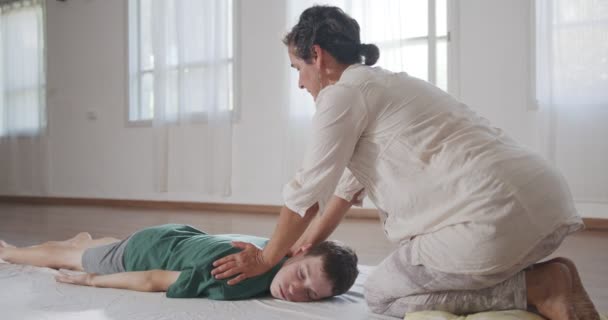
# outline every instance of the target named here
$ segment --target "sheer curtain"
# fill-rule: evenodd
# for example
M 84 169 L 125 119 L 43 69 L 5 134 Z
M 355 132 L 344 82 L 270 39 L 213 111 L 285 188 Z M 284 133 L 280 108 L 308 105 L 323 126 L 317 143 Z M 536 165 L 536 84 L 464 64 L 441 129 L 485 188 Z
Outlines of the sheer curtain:
M 46 128 L 44 33 L 43 2 L 39 0 L 24 0 L 22 1 L 10 1 L 0 6 L 0 192 L 10 194 L 37 195 L 46 194 L 48 187 L 48 156 Z
M 535 85 L 537 101 L 542 121 L 541 142 L 548 158 L 564 172 L 577 200 L 608 203 L 608 177 L 605 166 L 608 161 L 608 145 L 605 141 L 608 131 L 606 124 L 608 120 L 608 2 L 595 0 L 536 0 L 534 9 L 536 20 L 535 49 L 536 73 Z
M 579 107 L 587 105 L 608 105 L 608 5 L 607 1 L 587 0 L 557 0 L 537 0 L 536 6 L 537 28 L 537 100 L 541 106 L 562 106 Z
M 140 119 L 146 120 L 146 113 L 150 116 L 156 135 L 155 164 L 157 179 L 156 190 L 163 192 L 172 191 L 173 180 L 172 173 L 179 164 L 171 163 L 171 159 L 177 159 L 174 151 L 195 148 L 204 152 L 204 164 L 200 163 L 205 194 L 228 196 L 231 192 L 232 150 L 233 81 L 234 60 L 233 55 L 233 2 L 224 0 L 137 0 L 139 16 L 139 73 L 139 97 L 130 103 L 142 106 Z M 184 125 L 206 128 L 204 135 L 186 141 L 173 134 L 177 128 Z

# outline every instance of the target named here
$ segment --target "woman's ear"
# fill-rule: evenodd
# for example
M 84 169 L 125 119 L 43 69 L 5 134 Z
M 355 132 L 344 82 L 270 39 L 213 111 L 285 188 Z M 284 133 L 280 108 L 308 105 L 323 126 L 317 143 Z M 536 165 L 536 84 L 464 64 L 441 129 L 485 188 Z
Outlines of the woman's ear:
M 323 60 L 323 49 L 318 45 L 313 45 L 312 48 L 312 61 L 315 66 L 320 70 L 322 66 Z

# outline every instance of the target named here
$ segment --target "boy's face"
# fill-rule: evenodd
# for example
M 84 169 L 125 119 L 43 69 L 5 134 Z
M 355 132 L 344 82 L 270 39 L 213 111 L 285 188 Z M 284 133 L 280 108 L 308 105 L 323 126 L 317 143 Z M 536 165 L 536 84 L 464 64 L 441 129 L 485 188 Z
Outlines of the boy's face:
M 318 256 L 306 256 L 302 255 L 289 259 L 278 272 L 272 281 L 270 289 L 272 296 L 279 299 L 297 302 L 304 302 L 318 300 L 332 296 L 332 287 L 330 282 L 322 270 L 323 262 L 322 257 Z

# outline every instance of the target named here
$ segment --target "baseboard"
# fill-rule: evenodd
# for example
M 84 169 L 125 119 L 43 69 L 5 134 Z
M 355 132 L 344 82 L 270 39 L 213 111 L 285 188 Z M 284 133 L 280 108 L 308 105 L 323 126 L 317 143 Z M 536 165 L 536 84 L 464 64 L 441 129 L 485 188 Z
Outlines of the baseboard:
M 0 203 L 12 203 L 38 205 L 84 206 L 118 207 L 123 208 L 134 208 L 154 210 L 187 210 L 221 212 L 247 213 L 270 214 L 278 214 L 282 206 L 272 205 L 244 204 L 194 202 L 170 201 L 138 200 L 116 199 L 88 198 L 48 197 L 26 196 L 4 196 L 0 195 Z M 355 219 L 378 219 L 377 210 L 364 208 L 353 208 L 347 213 L 346 218 Z M 597 230 L 608 231 L 608 219 L 598 218 L 583 218 L 586 226 L 586 230 Z
M 280 212 L 281 206 L 275 205 L 241 204 L 173 201 L 138 200 L 124 199 L 84 198 L 56 197 L 22 196 L 6 196 L 0 195 L 0 203 L 9 203 L 39 205 L 64 206 L 93 206 L 104 207 L 133 208 L 155 210 L 184 210 L 241 213 L 276 214 Z M 368 219 L 378 219 L 377 211 L 373 209 L 352 208 L 347 214 L 347 218 Z
M 608 231 L 608 219 L 598 218 L 583 218 L 586 228 L 586 230 Z

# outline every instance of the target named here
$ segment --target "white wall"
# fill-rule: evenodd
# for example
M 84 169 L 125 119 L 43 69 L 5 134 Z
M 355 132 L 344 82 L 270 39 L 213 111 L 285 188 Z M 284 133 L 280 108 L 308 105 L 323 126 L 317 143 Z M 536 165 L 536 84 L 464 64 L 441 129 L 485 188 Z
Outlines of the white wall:
M 203 148 L 197 148 L 197 137 L 205 133 L 203 128 L 176 128 L 171 130 L 172 148 L 173 192 L 164 195 L 155 192 L 152 160 L 154 141 L 150 127 L 126 127 L 128 92 L 126 79 L 127 61 L 127 16 L 125 0 L 76 0 L 61 2 L 48 0 L 47 4 L 48 100 L 50 135 L 50 196 L 186 200 L 238 203 L 280 204 L 283 175 L 283 126 L 278 115 L 285 110 L 287 87 L 295 84 L 287 81 L 285 69 L 288 65 L 285 49 L 280 40 L 287 29 L 285 22 L 286 4 L 281 0 L 242 1 L 240 58 L 242 62 L 241 95 L 241 117 L 234 129 L 233 176 L 233 196 L 226 198 L 218 198 L 181 190 L 196 189 L 200 184 L 197 166 L 202 162 Z M 537 110 L 529 110 L 530 56 L 530 5 L 528 0 L 460 0 L 458 10 L 460 14 L 460 52 L 458 61 L 460 96 L 462 100 L 523 144 L 540 151 L 544 146 L 539 134 L 539 116 Z M 572 169 L 566 160 L 567 178 L 578 185 L 589 172 L 579 168 Z M 583 215 L 608 217 L 608 212 L 602 204 L 591 208 L 583 204 Z M 86 118 L 91 111 L 98 117 L 95 121 Z M 608 155 L 606 143 L 600 151 L 603 156 Z M 0 185 L 0 194 L 6 194 L 7 186 Z M 605 187 L 599 194 L 608 197 Z
M 127 61 L 127 16 L 125 0 L 77 0 L 67 2 L 47 1 L 48 70 L 48 101 L 51 144 L 50 195 L 55 196 L 184 200 L 250 203 L 279 203 L 282 183 L 281 170 L 282 125 L 276 116 L 284 105 L 284 97 L 279 93 L 286 92 L 285 68 L 288 62 L 280 39 L 285 31 L 285 23 L 282 16 L 285 9 L 284 1 L 243 1 L 241 28 L 242 87 L 241 106 L 241 117 L 234 129 L 233 196 L 229 198 L 216 198 L 192 192 L 176 192 L 161 194 L 154 192 L 153 162 L 154 146 L 153 131 L 148 127 L 126 127 L 126 115 L 128 91 L 126 79 Z M 203 147 L 197 147 L 197 138 L 206 133 L 204 128 L 171 128 L 171 167 L 173 180 L 169 182 L 172 190 L 200 190 L 201 183 L 196 181 L 200 173 L 197 169 L 203 158 Z M 98 118 L 93 121 L 87 119 L 87 112 L 94 112 Z

